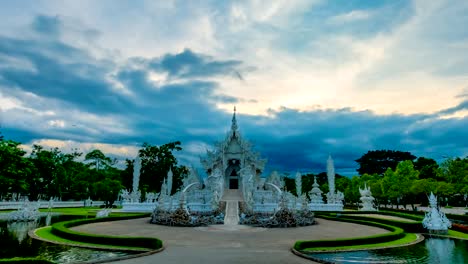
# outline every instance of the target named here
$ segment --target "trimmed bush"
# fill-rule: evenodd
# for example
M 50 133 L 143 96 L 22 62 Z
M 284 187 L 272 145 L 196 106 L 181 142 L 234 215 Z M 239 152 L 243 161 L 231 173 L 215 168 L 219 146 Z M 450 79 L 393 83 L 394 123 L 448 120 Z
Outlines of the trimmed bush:
M 360 216 L 343 215 L 339 217 L 342 218 L 360 220 L 374 222 L 380 223 L 397 227 L 402 228 L 405 232 L 412 233 L 419 233 L 426 232 L 421 222 L 411 222 L 401 221 L 392 219 L 376 218 L 378 217 Z
M 136 215 L 132 215 L 115 217 L 98 218 L 81 220 L 75 220 L 64 222 L 60 222 L 52 225 L 51 232 L 55 235 L 71 240 L 87 243 L 107 245 L 116 246 L 135 247 L 151 249 L 160 249 L 162 246 L 162 241 L 156 238 L 140 237 L 126 237 L 102 235 L 83 233 L 68 229 L 80 225 L 93 223 L 123 220 L 139 218 L 147 216 L 149 214 L 140 214 Z
M 468 234 L 468 226 L 460 224 L 457 224 L 453 223 L 451 229 L 457 231 L 467 234 Z
M 293 247 L 297 250 L 303 250 L 307 248 L 316 247 L 336 247 L 356 245 L 383 243 L 392 241 L 405 237 L 404 230 L 398 227 L 393 226 L 379 223 L 375 222 L 359 220 L 347 218 L 336 218 L 329 216 L 324 215 L 320 217 L 330 220 L 348 222 L 378 227 L 391 231 L 390 233 L 383 234 L 364 237 L 352 238 L 348 238 L 332 240 L 321 240 L 301 241 L 297 241 Z
M 55 262 L 47 261 L 49 260 L 30 258 L 15 258 L 11 259 L 0 259 L 0 263 L 19 263 L 30 264 L 52 264 Z

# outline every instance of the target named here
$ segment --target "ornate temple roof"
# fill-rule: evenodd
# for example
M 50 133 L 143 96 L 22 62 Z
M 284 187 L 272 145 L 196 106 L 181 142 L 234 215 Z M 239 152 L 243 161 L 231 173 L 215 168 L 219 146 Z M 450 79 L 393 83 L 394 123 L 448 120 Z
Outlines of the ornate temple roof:
M 262 172 L 266 163 L 266 159 L 261 159 L 259 153 L 253 152 L 251 143 L 243 138 L 238 128 L 236 113 L 236 108 L 234 108 L 233 116 L 231 122 L 231 129 L 226 135 L 224 140 L 215 144 L 215 148 L 213 151 L 207 150 L 205 157 L 201 157 L 200 160 L 206 171 L 213 171 L 215 167 L 225 169 L 227 163 L 227 159 L 229 154 L 236 154 L 242 157 L 241 163 L 253 164 L 256 169 Z

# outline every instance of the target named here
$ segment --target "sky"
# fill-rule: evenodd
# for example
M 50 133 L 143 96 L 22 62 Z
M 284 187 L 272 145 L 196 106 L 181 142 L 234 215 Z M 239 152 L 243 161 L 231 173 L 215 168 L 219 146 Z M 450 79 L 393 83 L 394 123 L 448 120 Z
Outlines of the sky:
M 328 154 L 334 157 L 337 174 L 356 175 L 356 160 L 369 150 L 386 149 L 409 151 L 415 155 L 433 158 L 440 161 L 448 157 L 464 157 L 468 155 L 468 18 L 468 1 L 431 0 L 345 1 L 304 0 L 236 1 L 124 1 L 18 0 L 0 2 L 0 131 L 6 138 L 22 142 L 27 151 L 34 144 L 60 148 L 66 152 L 76 148 L 85 153 L 95 148 L 122 161 L 134 157 L 143 142 L 159 145 L 178 140 L 182 142 L 183 151 L 177 154 L 180 163 L 201 168 L 199 158 L 218 141 L 223 140 L 230 127 L 233 107 L 237 106 L 237 120 L 241 133 L 267 161 L 267 171 L 294 172 L 320 172 L 325 170 Z

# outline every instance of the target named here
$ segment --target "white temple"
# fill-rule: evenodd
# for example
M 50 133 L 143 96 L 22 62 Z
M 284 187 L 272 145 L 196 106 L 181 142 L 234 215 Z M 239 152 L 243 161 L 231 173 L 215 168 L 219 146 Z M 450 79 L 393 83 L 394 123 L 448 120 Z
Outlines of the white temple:
M 231 129 L 228 133 L 224 141 L 217 144 L 214 151 L 207 151 L 206 156 L 201 158 L 201 162 L 208 176 L 216 175 L 220 174 L 223 178 L 224 182 L 222 186 L 226 189 L 235 189 L 244 190 L 244 184 L 250 180 L 258 181 L 266 163 L 266 159 L 261 159 L 258 153 L 252 152 L 251 148 L 252 144 L 243 138 L 238 130 L 235 108 L 232 120 Z
M 234 108 L 231 127 L 224 140 L 216 144 L 214 150 L 207 150 L 206 155 L 200 159 L 202 165 L 207 176 L 202 182 L 194 167 L 190 171 L 190 175 L 184 179 L 182 188 L 176 193 L 171 195 L 170 190 L 172 183 L 172 171 L 168 172 L 167 179 L 163 182 L 160 194 L 154 194 L 154 197 L 158 197 L 157 201 L 135 202 L 132 197 L 138 197 L 132 193 L 138 193 L 136 181 L 139 177 L 134 177 L 134 186 L 131 194 L 123 190 L 121 195 L 124 200 L 123 204 L 123 211 L 151 211 L 155 208 L 170 211 L 177 209 L 182 205 L 186 210 L 196 213 L 205 213 L 213 212 L 217 209 L 221 200 L 228 195 L 230 200 L 235 199 L 245 202 L 246 209 L 254 213 L 274 213 L 280 209 L 280 202 L 289 209 L 300 210 L 308 206 L 308 210 L 319 211 L 343 211 L 343 193 L 335 191 L 335 175 L 333 161 L 330 156 L 327 163 L 327 173 L 330 191 L 327 195 L 327 204 L 323 203 L 322 194 L 315 181 L 313 192 L 309 194 L 311 201 L 302 190 L 302 177 L 301 173 L 296 173 L 296 195 L 289 192 L 284 191 L 284 181 L 275 170 L 269 177 L 264 178 L 262 175 L 267 159 L 262 159 L 258 153 L 252 151 L 252 144 L 243 138 L 238 128 L 236 116 L 236 109 Z M 135 171 L 134 176 L 138 176 L 139 172 Z M 134 167 L 140 169 L 139 165 Z

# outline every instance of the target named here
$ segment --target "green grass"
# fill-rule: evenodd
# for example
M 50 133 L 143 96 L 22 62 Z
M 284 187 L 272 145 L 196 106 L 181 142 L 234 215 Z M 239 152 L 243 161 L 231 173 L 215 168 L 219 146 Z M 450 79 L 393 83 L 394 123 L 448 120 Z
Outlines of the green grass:
M 417 240 L 417 235 L 412 233 L 405 233 L 404 237 L 393 241 L 381 243 L 373 244 L 367 244 L 350 246 L 334 247 L 319 247 L 307 248 L 301 251 L 319 251 L 317 250 L 324 251 L 346 250 L 347 250 L 370 249 L 383 247 L 404 245 L 413 242 Z
M 101 210 L 101 208 L 95 207 L 80 207 L 78 208 L 53 208 L 49 211 L 53 212 L 70 215 L 83 215 L 94 214 L 100 210 Z M 45 208 L 46 209 L 41 209 L 38 211 L 43 212 L 47 212 L 50 210 Z
M 447 235 L 451 237 L 460 238 L 468 239 L 468 234 L 463 233 L 458 231 L 452 230 L 448 230 L 448 234 Z
M 61 243 L 65 243 L 78 246 L 88 246 L 103 247 L 111 249 L 132 250 L 136 250 L 145 251 L 152 250 L 152 249 L 137 247 L 117 246 L 100 244 L 88 243 L 81 242 L 62 238 L 51 233 L 52 226 L 49 226 L 47 227 L 41 228 L 37 230 L 36 230 L 35 234 L 39 237 L 47 240 Z

